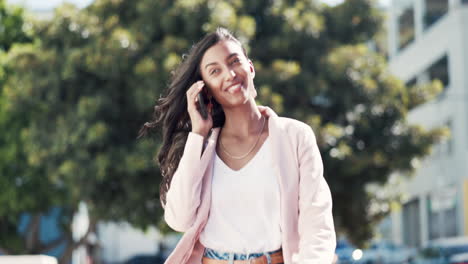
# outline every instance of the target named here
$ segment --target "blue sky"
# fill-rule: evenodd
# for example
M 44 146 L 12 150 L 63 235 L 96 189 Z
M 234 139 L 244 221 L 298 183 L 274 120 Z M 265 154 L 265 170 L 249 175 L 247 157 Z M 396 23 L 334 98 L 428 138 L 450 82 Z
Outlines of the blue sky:
M 46 10 L 50 10 L 56 7 L 62 3 L 64 2 L 68 2 L 73 3 L 77 6 L 80 7 L 84 7 L 90 4 L 94 0 L 6 0 L 7 3 L 12 4 L 16 4 L 24 6 L 29 9 L 34 10 L 38 10 L 42 11 Z
M 335 5 L 339 3 L 343 2 L 343 0 L 320 0 L 323 2 L 329 3 L 331 5 Z M 379 3 L 384 6 L 388 6 L 389 5 L 391 0 L 378 0 Z
M 41 11 L 50 10 L 64 2 L 68 2 L 73 3 L 79 7 L 84 7 L 90 4 L 94 0 L 6 0 L 7 3 L 12 4 L 18 4 L 24 6 L 29 9 L 33 10 L 37 10 Z M 343 1 L 344 0 L 321 0 L 331 5 L 334 5 Z M 378 0 L 384 6 L 388 6 L 391 0 Z

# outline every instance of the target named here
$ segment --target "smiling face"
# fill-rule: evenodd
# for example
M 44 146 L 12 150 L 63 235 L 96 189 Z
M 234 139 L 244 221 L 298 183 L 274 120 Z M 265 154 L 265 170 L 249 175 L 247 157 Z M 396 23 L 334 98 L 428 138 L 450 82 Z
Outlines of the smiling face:
M 245 103 L 249 100 L 255 98 L 256 94 L 253 82 L 255 74 L 254 68 L 250 60 L 248 60 L 243 51 L 241 46 L 233 41 L 225 40 L 218 43 L 208 49 L 205 53 L 200 64 L 200 69 L 201 75 L 210 92 L 219 104 L 225 108 L 234 107 Z

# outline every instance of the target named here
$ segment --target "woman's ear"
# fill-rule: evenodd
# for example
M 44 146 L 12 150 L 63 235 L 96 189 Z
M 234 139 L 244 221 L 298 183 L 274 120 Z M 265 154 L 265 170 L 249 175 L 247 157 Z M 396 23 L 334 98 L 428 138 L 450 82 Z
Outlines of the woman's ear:
M 206 95 L 208 98 L 209 99 L 211 99 L 213 96 L 212 92 L 211 91 L 211 90 L 205 82 L 205 84 L 204 91 Z
M 253 76 L 251 77 L 254 78 L 255 76 L 255 69 L 253 64 L 251 60 L 249 58 L 248 63 L 249 61 L 249 67 L 251 72 Z
M 255 69 L 253 64 L 251 60 L 250 59 L 248 60 L 249 64 L 249 68 L 252 75 L 252 81 L 255 77 Z M 253 83 L 252 84 L 252 88 L 250 92 L 251 96 L 255 99 L 257 96 L 257 92 Z

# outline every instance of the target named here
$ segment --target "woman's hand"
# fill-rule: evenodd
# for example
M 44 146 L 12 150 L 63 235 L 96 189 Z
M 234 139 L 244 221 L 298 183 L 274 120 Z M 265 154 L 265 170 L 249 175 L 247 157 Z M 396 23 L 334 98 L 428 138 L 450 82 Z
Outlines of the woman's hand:
M 213 125 L 211 114 L 212 110 L 212 105 L 210 104 L 206 105 L 208 114 L 207 120 L 203 119 L 198 109 L 198 95 L 202 90 L 205 85 L 203 81 L 197 81 L 190 87 L 186 93 L 187 99 L 187 109 L 191 120 L 192 128 L 192 132 L 199 134 L 206 138 L 209 132 Z

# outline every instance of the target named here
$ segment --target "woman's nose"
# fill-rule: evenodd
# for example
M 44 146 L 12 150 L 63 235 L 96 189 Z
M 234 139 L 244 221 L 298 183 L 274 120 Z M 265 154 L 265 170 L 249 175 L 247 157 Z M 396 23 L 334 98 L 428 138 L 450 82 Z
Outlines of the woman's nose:
M 233 69 L 229 69 L 227 72 L 227 74 L 226 78 L 229 80 L 231 80 L 235 78 L 237 74 L 235 72 Z

